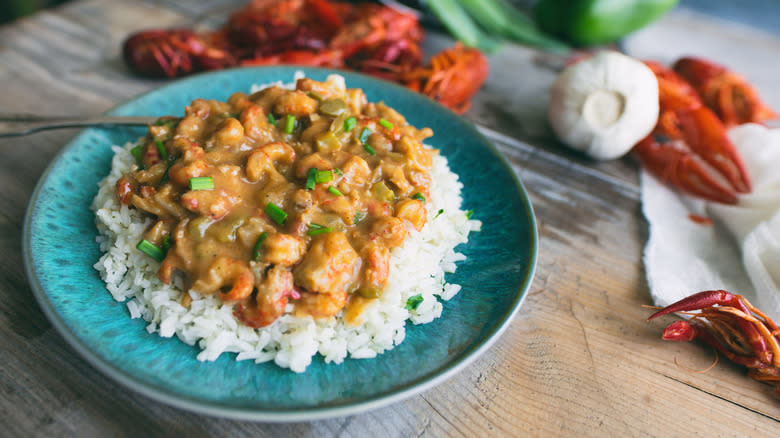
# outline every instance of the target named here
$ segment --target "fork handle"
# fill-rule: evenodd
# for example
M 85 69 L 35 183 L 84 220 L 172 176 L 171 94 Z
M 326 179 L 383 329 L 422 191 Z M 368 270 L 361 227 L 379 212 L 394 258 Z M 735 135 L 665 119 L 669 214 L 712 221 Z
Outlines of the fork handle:
M 27 114 L 0 113 L 0 137 L 8 137 L 26 135 L 43 130 L 80 127 L 120 125 L 139 126 L 144 126 L 154 123 L 159 117 L 139 116 L 103 116 L 71 117 L 42 116 Z

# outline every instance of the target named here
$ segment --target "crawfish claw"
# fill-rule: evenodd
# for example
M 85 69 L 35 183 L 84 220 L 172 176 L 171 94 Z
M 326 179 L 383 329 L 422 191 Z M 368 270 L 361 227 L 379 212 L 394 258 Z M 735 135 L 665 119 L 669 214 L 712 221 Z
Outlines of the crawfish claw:
M 647 319 L 649 321 L 657 317 L 677 312 L 686 311 L 698 310 L 718 304 L 732 303 L 736 298 L 736 296 L 724 290 L 710 290 L 697 293 L 682 299 L 656 312 Z

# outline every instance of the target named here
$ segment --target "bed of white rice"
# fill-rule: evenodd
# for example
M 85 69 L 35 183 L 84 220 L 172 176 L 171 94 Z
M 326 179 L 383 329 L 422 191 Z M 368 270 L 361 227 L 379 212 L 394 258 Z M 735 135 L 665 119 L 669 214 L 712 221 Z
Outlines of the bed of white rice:
M 131 318 L 142 318 L 148 322 L 147 331 L 165 337 L 176 336 L 185 343 L 198 346 L 201 350 L 196 359 L 203 361 L 213 361 L 226 352 L 236 353 L 236 360 L 253 360 L 258 363 L 273 360 L 278 366 L 302 373 L 310 363 L 313 356 L 319 353 L 326 362 L 340 363 L 348 356 L 352 358 L 371 358 L 401 343 L 405 336 L 405 324 L 408 319 L 415 324 L 427 323 L 442 315 L 442 303 L 457 294 L 462 287 L 445 281 L 445 273 L 455 272 L 457 262 L 466 258 L 453 250 L 458 244 L 467 242 L 469 231 L 479 231 L 480 222 L 468 219 L 461 207 L 461 185 L 457 176 L 449 170 L 446 158 L 436 155 L 431 175 L 433 182 L 430 199 L 426 203 L 429 220 L 420 233 L 410 227 L 405 243 L 392 251 L 389 277 L 383 294 L 362 312 L 359 325 L 349 325 L 339 316 L 326 321 L 284 315 L 267 328 L 255 329 L 240 324 L 232 314 L 232 305 L 223 304 L 216 296 L 202 296 L 191 291 L 192 302 L 187 309 L 180 304 L 183 292 L 180 284 L 165 285 L 157 277 L 159 263 L 134 248 L 152 221 L 134 209 L 119 204 L 114 193 L 116 181 L 132 167 L 131 143 L 122 147 L 115 146 L 111 172 L 101 183 L 93 203 L 99 235 L 97 239 L 103 255 L 95 265 L 113 298 L 126 304 Z M 408 298 L 419 294 L 424 299 L 415 310 L 410 311 L 405 308 Z

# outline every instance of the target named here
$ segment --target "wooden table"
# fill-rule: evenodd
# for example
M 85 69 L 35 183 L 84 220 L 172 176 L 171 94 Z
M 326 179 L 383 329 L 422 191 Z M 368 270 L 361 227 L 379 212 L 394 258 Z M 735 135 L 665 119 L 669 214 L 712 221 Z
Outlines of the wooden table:
M 541 241 L 536 276 L 522 309 L 498 342 L 474 363 L 440 386 L 395 404 L 355 416 L 298 424 L 263 424 L 208 417 L 173 408 L 126 390 L 85 363 L 50 325 L 34 299 L 23 270 L 20 238 L 24 213 L 33 188 L 51 158 L 76 132 L 56 131 L 0 141 L 0 428 L 2 436 L 136 436 L 159 435 L 204 436 L 477 436 L 556 435 L 604 436 L 775 435 L 780 431 L 780 403 L 770 387 L 746 378 L 744 369 L 723 361 L 704 375 L 688 369 L 705 369 L 713 360 L 713 351 L 700 345 L 663 343 L 659 337 L 665 321 L 644 322 L 650 311 L 641 305 L 651 304 L 641 259 L 648 228 L 641 214 L 636 164 L 630 158 L 598 164 L 568 151 L 553 140 L 545 121 L 546 92 L 555 74 L 542 66 L 535 52 L 514 45 L 491 57 L 492 74 L 466 117 L 481 125 L 512 165 L 530 193 L 537 217 Z M 0 111 L 51 114 L 95 114 L 163 83 L 130 76 L 119 58 L 120 41 L 129 33 L 144 27 L 186 25 L 202 14 L 232 3 L 222 0 L 195 3 L 184 0 L 134 1 L 79 0 L 0 28 Z M 740 68 L 755 83 L 775 108 L 780 108 L 780 88 L 775 85 L 780 55 L 780 37 L 679 9 L 626 42 L 629 53 L 670 61 L 683 50 L 717 57 Z M 428 49 L 450 42 L 432 35 Z

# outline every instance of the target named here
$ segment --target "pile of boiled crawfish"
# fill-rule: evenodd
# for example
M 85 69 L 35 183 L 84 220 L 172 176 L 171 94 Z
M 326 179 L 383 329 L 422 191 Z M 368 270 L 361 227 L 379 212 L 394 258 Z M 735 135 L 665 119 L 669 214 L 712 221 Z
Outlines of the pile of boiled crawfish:
M 196 72 L 239 66 L 290 64 L 354 70 L 393 81 L 423 94 L 461 114 L 468 109 L 471 97 L 478 91 L 488 75 L 488 63 L 481 51 L 458 44 L 435 55 L 424 65 L 421 44 L 425 34 L 416 16 L 376 3 L 350 3 L 325 0 L 254 0 L 246 6 L 233 13 L 222 27 L 213 32 L 197 32 L 186 28 L 145 30 L 127 37 L 123 45 L 123 57 L 131 69 L 141 75 L 173 78 Z

